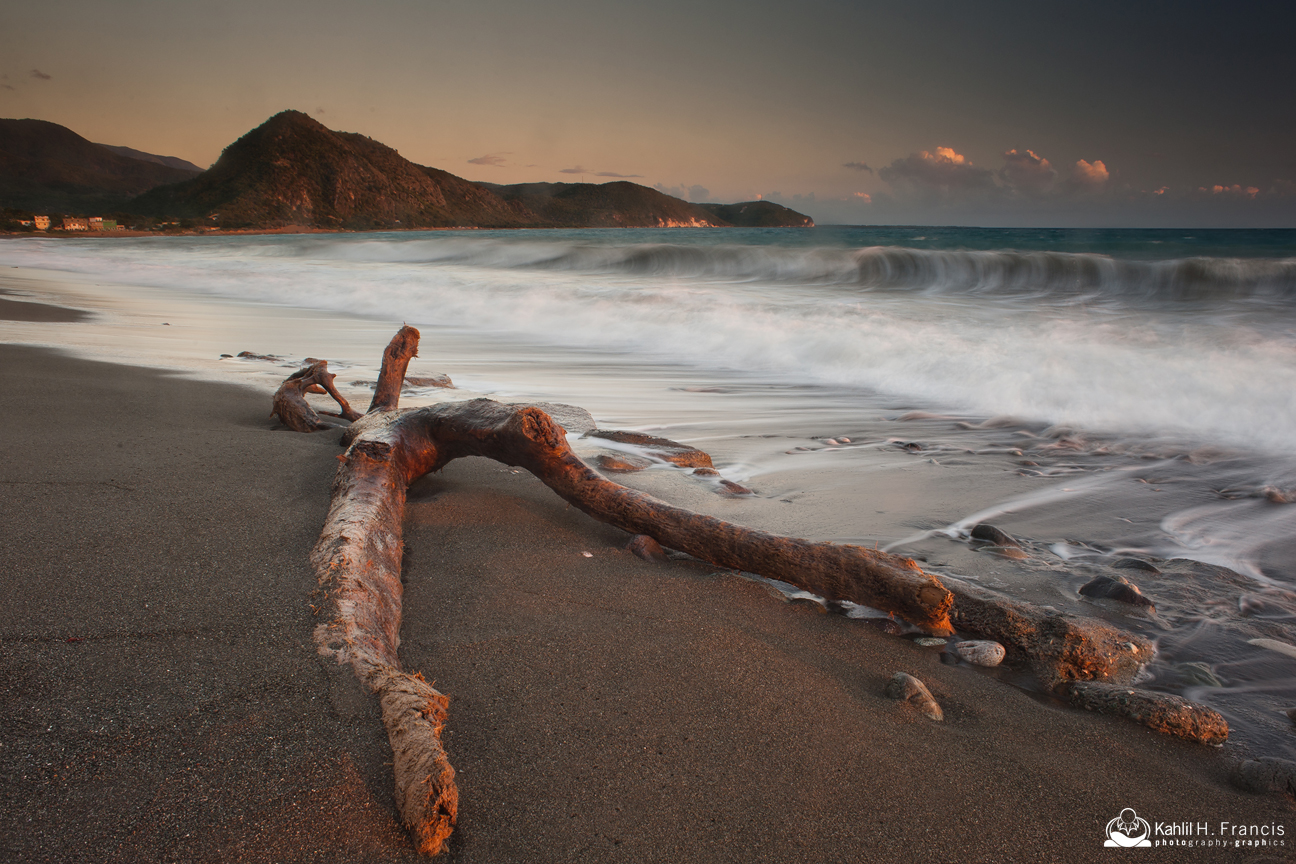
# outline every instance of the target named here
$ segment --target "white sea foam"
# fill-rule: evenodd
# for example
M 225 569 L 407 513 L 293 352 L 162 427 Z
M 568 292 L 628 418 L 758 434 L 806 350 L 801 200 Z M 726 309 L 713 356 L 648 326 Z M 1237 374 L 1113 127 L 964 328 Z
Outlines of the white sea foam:
M 1282 294 L 1296 284 L 1290 260 L 1121 262 L 1098 255 L 817 248 L 604 244 L 545 238 L 516 241 L 451 234 L 362 237 L 317 236 L 97 243 L 29 242 L 4 251 L 10 263 L 73 269 L 102 280 L 172 287 L 280 305 L 301 306 L 493 334 L 556 348 L 598 349 L 718 371 L 735 370 L 787 384 L 825 384 L 874 390 L 919 404 L 990 415 L 1008 414 L 1117 432 L 1166 433 L 1280 452 L 1296 451 L 1296 336 L 1279 305 L 1112 302 L 1110 285 L 1144 278 L 1124 294 L 1147 299 L 1167 271 L 1206 273 L 1197 285 L 1226 283 L 1233 295 Z M 859 291 L 868 281 L 908 285 L 906 291 Z

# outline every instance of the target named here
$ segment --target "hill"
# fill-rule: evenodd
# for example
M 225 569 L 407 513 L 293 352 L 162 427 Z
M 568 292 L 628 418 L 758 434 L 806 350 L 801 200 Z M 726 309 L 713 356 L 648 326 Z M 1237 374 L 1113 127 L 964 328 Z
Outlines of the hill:
M 205 172 L 179 158 L 154 155 L 126 147 L 95 144 L 56 124 L 33 120 L 0 120 L 0 207 L 78 213 L 121 211 L 166 219 L 192 219 L 223 228 L 276 228 L 295 225 L 340 230 L 396 228 L 639 227 L 813 226 L 809 218 L 769 202 L 695 205 L 634 183 L 532 183 L 507 186 L 472 182 L 441 170 L 415 164 L 390 147 L 363 135 L 330 130 L 304 113 L 289 110 L 275 115 L 225 148 L 217 162 Z
M 193 171 L 129 157 L 87 140 L 66 127 L 46 121 L 29 119 L 0 119 L 0 206 L 51 213 L 86 213 L 119 209 L 128 200 L 158 186 L 180 182 L 195 176 Z
M 210 219 L 224 228 L 250 227 L 267 228 L 295 225 L 332 229 L 472 227 L 491 228 L 540 227 L 616 227 L 727 226 L 735 223 L 706 209 L 634 183 L 616 182 L 600 184 L 534 183 L 507 186 L 472 182 L 435 168 L 414 164 L 386 145 L 362 135 L 330 130 L 304 113 L 285 110 L 231 144 L 209 171 L 187 182 L 152 190 L 129 204 L 133 211 L 152 216 Z M 735 211 L 740 218 L 755 218 L 757 210 L 768 225 L 781 213 L 787 225 L 814 224 L 808 218 L 776 205 L 753 202 L 756 211 Z
M 519 204 L 538 216 L 540 223 L 548 227 L 727 227 L 729 223 L 700 207 L 638 184 L 619 181 L 602 184 L 534 183 L 502 186 L 484 183 L 505 200 Z
M 205 173 L 189 181 L 151 191 L 131 202 L 130 209 L 147 215 L 208 218 L 214 213 L 221 227 L 275 227 L 294 225 L 351 230 L 394 227 L 515 227 L 534 222 L 533 215 L 504 201 L 483 187 L 441 171 L 418 166 L 385 145 L 359 134 L 332 131 L 302 112 L 286 111 L 274 116 L 227 147 L 215 164 Z
M 201 173 L 204 169 L 195 164 L 181 158 L 169 156 L 163 156 L 144 152 L 125 146 L 100 144 L 104 147 L 122 156 L 155 163 L 196 173 Z
M 775 203 L 761 200 L 727 205 L 710 203 L 696 205 L 702 209 L 735 227 L 814 227 L 814 222 L 811 218 L 791 209 Z

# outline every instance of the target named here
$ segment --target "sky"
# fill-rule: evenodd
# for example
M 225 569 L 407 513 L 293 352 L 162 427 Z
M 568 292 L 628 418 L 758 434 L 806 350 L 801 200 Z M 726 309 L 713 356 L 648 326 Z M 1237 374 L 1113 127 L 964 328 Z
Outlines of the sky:
M 1086 227 L 1296 227 L 1296 5 L 1288 3 L 1104 2 L 841 2 L 837 0 L 662 0 L 658 2 L 505 0 L 345 0 L 61 0 L 57 4 L 0 0 L 0 117 L 48 119 L 93 140 L 211 165 L 229 143 L 283 109 L 302 110 L 332 129 L 367 134 L 414 160 L 474 180 L 500 183 L 631 180 L 695 201 L 775 200 L 813 216 L 818 223 Z

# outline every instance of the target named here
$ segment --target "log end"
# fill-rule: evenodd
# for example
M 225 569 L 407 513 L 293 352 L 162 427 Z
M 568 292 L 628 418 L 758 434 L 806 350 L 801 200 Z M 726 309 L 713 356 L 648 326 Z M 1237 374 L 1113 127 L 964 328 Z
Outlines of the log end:
M 371 682 L 380 695 L 383 719 L 394 756 L 395 795 L 399 811 L 419 852 L 425 855 L 436 855 L 445 850 L 457 820 L 458 796 L 455 774 L 442 745 L 440 734 L 445 721 L 449 700 L 420 677 L 390 670 L 375 676 Z
M 1085 681 L 1072 683 L 1069 688 L 1071 705 L 1102 713 L 1125 717 L 1161 733 L 1194 741 L 1212 746 L 1222 746 L 1227 740 L 1229 732 L 1227 721 L 1216 711 L 1174 695 L 1100 682 Z

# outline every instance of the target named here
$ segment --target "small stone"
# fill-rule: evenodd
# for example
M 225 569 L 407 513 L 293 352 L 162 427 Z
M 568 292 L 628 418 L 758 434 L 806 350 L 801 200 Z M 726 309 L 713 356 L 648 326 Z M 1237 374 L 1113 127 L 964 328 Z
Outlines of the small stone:
M 987 667 L 997 666 L 1004 660 L 1006 653 L 1004 646 L 996 642 L 987 640 L 970 640 L 956 643 L 955 650 L 961 658 L 972 664 Z
M 935 647 L 947 645 L 947 639 L 940 637 L 919 637 L 914 640 L 915 644 L 925 647 Z
M 1289 492 L 1272 486 L 1266 486 L 1261 491 L 1262 494 L 1269 502 L 1277 504 L 1288 504 L 1293 502 L 1293 495 Z
M 717 490 L 719 493 L 728 497 L 736 497 L 753 496 L 755 493 L 750 489 L 732 481 L 725 479 L 721 479 Z
M 599 438 L 642 448 L 646 454 L 674 464 L 680 467 L 694 468 L 703 467 L 710 468 L 714 467 L 710 456 L 703 451 L 678 442 L 641 433 L 621 430 L 592 430 L 584 433 L 583 438 Z
M 713 468 L 698 467 L 691 472 L 694 476 L 719 476 L 720 472 Z
M 970 534 L 972 539 L 981 540 L 1000 547 L 1019 547 L 1020 543 L 1014 538 L 1000 529 L 987 523 L 980 523 L 972 528 Z
M 1248 643 L 1255 646 L 1264 648 L 1289 657 L 1296 658 L 1296 645 L 1272 639 L 1263 638 L 1248 639 Z
M 1097 599 L 1110 599 L 1155 612 L 1155 607 L 1152 601 L 1142 594 L 1138 587 L 1121 576 L 1112 577 L 1099 575 L 1078 590 L 1081 595 Z
M 1296 707 L 1284 709 L 1284 714 L 1296 725 Z
M 1222 687 L 1223 683 L 1215 674 L 1207 663 L 1194 661 L 1180 664 L 1177 669 L 1181 676 L 1190 684 L 1199 686 Z
M 599 469 L 606 472 L 615 473 L 629 473 L 643 470 L 654 464 L 648 459 L 627 454 L 623 455 L 601 454 L 596 459 Z
M 926 716 L 933 720 L 939 721 L 943 720 L 943 711 L 922 682 L 915 677 L 903 672 L 896 672 L 886 686 L 886 695 L 896 700 L 912 704 Z
M 454 389 L 454 386 L 449 376 L 444 374 L 438 374 L 430 376 L 423 376 L 419 377 L 409 376 L 405 376 L 402 386 L 404 388 L 422 388 L 426 387 L 447 388 Z
M 626 548 L 637 556 L 647 561 L 659 563 L 665 563 L 669 560 L 663 547 L 653 538 L 647 535 L 637 535 L 631 539 Z

